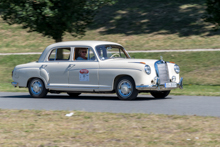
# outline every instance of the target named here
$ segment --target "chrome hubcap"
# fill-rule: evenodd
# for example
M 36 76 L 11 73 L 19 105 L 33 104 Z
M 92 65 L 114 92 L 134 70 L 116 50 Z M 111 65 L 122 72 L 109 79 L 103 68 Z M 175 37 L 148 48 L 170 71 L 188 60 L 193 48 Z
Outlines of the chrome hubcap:
M 36 95 L 40 94 L 42 91 L 42 85 L 41 81 L 37 80 L 36 80 L 32 82 L 31 87 L 31 92 Z
M 122 80 L 118 85 L 118 89 L 120 96 L 121 96 L 125 98 L 129 97 L 132 93 L 133 90 L 132 85 L 130 82 L 131 81 L 126 80 Z
M 121 86 L 121 91 L 124 95 L 125 94 L 129 93 L 129 89 L 130 85 L 127 85 L 125 84 Z

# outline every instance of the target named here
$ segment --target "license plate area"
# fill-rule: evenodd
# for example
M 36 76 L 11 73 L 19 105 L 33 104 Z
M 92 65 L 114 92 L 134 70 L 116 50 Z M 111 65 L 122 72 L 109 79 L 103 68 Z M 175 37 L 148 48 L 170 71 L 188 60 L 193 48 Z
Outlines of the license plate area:
M 177 83 L 165 83 L 165 88 L 173 88 L 177 87 Z

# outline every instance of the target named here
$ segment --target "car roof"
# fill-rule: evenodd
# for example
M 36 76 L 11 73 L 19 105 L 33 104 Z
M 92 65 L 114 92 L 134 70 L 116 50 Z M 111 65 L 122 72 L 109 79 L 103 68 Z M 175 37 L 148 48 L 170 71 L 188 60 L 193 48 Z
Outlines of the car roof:
M 120 44 L 112 42 L 106 41 L 91 41 L 87 40 L 89 41 L 72 41 L 60 42 L 49 45 L 47 48 L 53 48 L 57 46 L 72 46 L 76 45 L 79 46 L 77 45 L 82 46 L 80 45 L 85 46 L 89 46 L 94 47 L 98 45 L 109 44 L 119 45 L 121 46 Z

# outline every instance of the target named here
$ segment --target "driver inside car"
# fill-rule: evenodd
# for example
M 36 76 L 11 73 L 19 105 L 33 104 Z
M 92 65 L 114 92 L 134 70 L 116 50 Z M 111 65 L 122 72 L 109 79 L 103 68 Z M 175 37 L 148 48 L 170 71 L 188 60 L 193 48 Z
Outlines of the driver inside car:
M 78 56 L 77 60 L 87 60 L 86 54 L 87 56 L 87 50 L 85 49 L 80 49 L 78 53 L 79 54 L 79 58 Z

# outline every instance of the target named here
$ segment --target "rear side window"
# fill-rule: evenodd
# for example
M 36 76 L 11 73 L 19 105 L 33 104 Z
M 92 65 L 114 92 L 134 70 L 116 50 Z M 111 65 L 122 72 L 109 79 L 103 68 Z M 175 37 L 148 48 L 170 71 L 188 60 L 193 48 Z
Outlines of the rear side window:
M 71 52 L 70 48 L 60 48 L 52 50 L 51 54 L 49 56 L 48 60 L 51 61 L 61 61 L 59 60 L 63 61 L 61 60 L 65 61 L 66 59 L 66 61 L 70 59 L 70 50 Z

